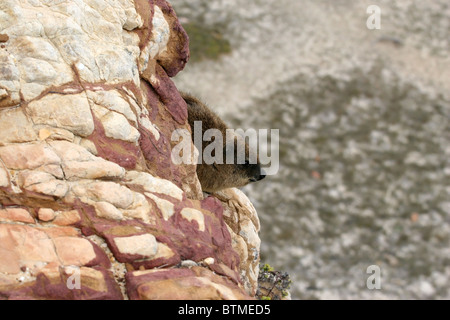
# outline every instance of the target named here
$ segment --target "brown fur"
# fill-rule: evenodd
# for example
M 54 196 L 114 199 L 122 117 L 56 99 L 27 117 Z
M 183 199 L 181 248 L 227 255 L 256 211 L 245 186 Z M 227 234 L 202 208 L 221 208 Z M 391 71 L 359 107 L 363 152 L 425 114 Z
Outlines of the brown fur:
M 251 182 L 259 181 L 265 177 L 264 173 L 260 166 L 259 162 L 255 164 L 237 164 L 236 157 L 237 143 L 240 138 L 236 135 L 231 141 L 226 141 L 226 133 L 227 125 L 212 111 L 204 104 L 196 98 L 183 92 L 182 95 L 188 106 L 188 122 L 192 129 L 192 139 L 194 139 L 193 135 L 194 127 L 194 121 L 202 121 L 202 138 L 205 131 L 212 128 L 220 130 L 224 139 L 223 144 L 225 149 L 233 143 L 235 147 L 234 164 L 222 164 L 214 163 L 210 165 L 203 163 L 197 164 L 197 174 L 202 187 L 203 191 L 211 193 L 227 188 L 235 187 L 239 188 Z M 249 148 L 246 143 L 245 148 L 246 155 L 244 159 L 249 160 Z M 209 144 L 214 142 L 206 142 L 204 140 L 202 145 L 203 149 L 198 151 L 203 153 L 204 148 Z

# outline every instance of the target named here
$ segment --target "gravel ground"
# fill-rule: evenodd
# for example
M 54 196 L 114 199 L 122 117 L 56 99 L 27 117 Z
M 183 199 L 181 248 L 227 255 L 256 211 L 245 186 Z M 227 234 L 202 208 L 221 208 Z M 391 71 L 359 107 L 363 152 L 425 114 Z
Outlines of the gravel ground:
M 450 299 L 450 37 L 450 5 L 447 0 L 357 1 L 344 0 L 310 1 L 284 0 L 261 1 L 227 0 L 171 0 L 182 22 L 196 21 L 208 25 L 220 25 L 224 35 L 231 43 L 232 51 L 218 60 L 189 64 L 175 80 L 178 87 L 200 96 L 238 128 L 280 128 L 280 169 L 278 174 L 243 189 L 253 201 L 261 219 L 262 259 L 276 269 L 288 272 L 292 280 L 291 295 L 293 299 Z M 366 29 L 366 7 L 376 3 L 381 9 L 381 30 Z M 381 269 L 381 290 L 368 290 L 366 268 L 375 264 Z

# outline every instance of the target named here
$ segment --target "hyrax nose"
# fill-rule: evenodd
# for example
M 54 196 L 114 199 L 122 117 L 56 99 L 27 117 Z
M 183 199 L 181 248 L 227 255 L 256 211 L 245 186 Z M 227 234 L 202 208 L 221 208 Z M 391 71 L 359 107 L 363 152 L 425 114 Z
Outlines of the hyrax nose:
M 266 177 L 265 173 L 261 168 L 261 174 L 260 172 L 258 179 L 257 177 L 257 181 L 264 179 Z
M 261 167 L 259 171 L 257 174 L 256 173 L 252 179 L 249 179 L 253 182 L 259 181 L 265 178 L 266 177 L 266 173 L 265 172 Z

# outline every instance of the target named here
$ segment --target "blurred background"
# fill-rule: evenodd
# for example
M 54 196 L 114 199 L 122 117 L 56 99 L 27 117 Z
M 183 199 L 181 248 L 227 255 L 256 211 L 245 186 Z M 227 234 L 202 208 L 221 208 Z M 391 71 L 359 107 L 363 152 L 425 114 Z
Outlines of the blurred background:
M 261 262 L 269 264 L 277 270 L 288 272 L 293 281 L 290 292 L 293 299 L 450 299 L 450 4 L 448 0 L 399 0 L 395 1 L 335 0 L 170 0 L 191 40 L 191 61 L 174 80 L 179 89 L 193 93 L 205 101 L 234 128 L 280 129 L 280 168 L 278 174 L 243 189 L 257 209 L 261 222 Z M 367 267 L 375 264 L 381 269 L 381 290 L 369 290 L 366 285 Z M 381 10 L 381 29 L 369 30 L 366 25 L 368 5 L 377 5 Z

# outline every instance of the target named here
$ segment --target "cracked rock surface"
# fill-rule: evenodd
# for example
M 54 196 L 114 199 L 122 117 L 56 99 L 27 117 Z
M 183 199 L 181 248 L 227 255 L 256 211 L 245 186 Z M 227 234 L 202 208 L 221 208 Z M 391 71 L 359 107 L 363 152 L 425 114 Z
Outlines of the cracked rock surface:
M 106 1 L 77 0 L 68 2 L 7 0 L 0 3 L 0 299 L 249 299 L 256 294 L 259 256 L 259 224 L 255 210 L 245 195 L 233 190 L 224 198 L 203 195 L 193 165 L 185 164 L 176 165 L 171 160 L 171 132 L 176 129 L 188 129 L 186 104 L 170 78 L 183 69 L 189 57 L 188 39 L 170 4 L 163 0 L 114 0 Z M 226 217 L 236 217 L 232 224 Z

